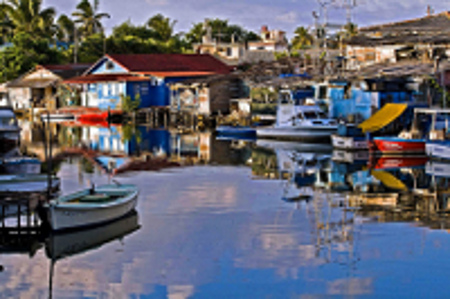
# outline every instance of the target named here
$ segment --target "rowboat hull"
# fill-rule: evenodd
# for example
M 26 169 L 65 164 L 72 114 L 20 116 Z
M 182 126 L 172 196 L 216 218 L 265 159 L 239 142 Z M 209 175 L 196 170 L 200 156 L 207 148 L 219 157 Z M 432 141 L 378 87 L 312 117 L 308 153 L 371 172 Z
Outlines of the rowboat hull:
M 121 239 L 127 235 L 139 229 L 138 217 L 137 213 L 133 212 L 126 216 L 105 225 L 97 226 L 80 230 L 71 231 L 59 233 L 60 232 L 52 233 L 46 241 L 46 253 L 49 258 L 56 260 L 69 256 L 84 252 L 93 248 L 97 248 L 108 242 L 117 239 Z
M 74 228 L 85 227 L 109 222 L 122 217 L 126 215 L 135 209 L 137 202 L 138 194 L 138 190 L 132 190 L 122 197 L 119 200 L 107 203 L 95 203 L 73 204 L 62 201 L 52 201 L 46 206 L 47 210 L 47 220 L 53 230 L 62 230 Z M 107 190 L 113 190 L 112 186 L 110 189 L 99 187 L 96 192 L 107 192 Z
M 425 140 L 419 139 L 407 139 L 392 137 L 378 137 L 373 139 L 373 143 L 375 147 L 374 149 L 378 151 L 382 154 L 402 155 L 407 154 L 425 154 Z
M 294 126 L 290 127 L 289 126 L 285 127 L 275 127 L 261 128 L 256 130 L 257 138 L 265 138 L 285 140 L 293 140 L 313 142 L 317 142 L 330 143 L 330 138 L 332 134 L 336 133 L 337 129 L 337 126 Z

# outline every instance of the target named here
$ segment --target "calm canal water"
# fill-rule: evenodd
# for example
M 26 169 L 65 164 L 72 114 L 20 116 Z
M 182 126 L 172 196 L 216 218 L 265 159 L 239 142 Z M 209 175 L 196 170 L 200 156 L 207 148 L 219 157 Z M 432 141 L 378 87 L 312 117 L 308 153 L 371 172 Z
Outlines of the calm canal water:
M 61 190 L 64 194 L 87 186 L 92 182 L 100 184 L 116 181 L 135 184 L 141 189 L 136 213 L 110 224 L 90 229 L 46 236 L 32 241 L 27 249 L 0 253 L 0 298 L 197 298 L 313 298 L 328 295 L 340 297 L 450 297 L 450 287 L 448 283 L 450 251 L 450 242 L 446 176 L 450 176 L 450 165 L 429 161 L 423 158 L 367 160 L 367 153 L 350 153 L 334 152 L 325 146 L 260 141 L 250 142 L 218 140 L 209 133 L 178 134 L 174 132 L 139 129 L 111 129 L 63 127 L 55 129 L 55 152 L 59 153 L 60 145 L 89 148 L 103 153 L 94 160 L 75 154 L 54 165 L 61 180 Z M 121 167 L 131 155 L 161 155 L 179 163 L 181 167 L 164 168 L 157 171 L 127 171 L 112 177 L 104 169 Z M 39 138 L 33 139 L 33 128 L 24 126 L 26 136 L 22 145 L 29 154 L 42 155 Z

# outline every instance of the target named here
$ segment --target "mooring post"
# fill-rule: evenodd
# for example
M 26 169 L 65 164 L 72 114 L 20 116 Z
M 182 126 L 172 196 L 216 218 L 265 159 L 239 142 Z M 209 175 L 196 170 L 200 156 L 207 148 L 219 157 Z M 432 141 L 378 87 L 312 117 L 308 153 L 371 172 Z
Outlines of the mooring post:
M 167 114 L 165 110 L 164 113 L 164 128 L 167 128 Z
M 18 201 L 18 205 L 17 220 L 17 225 L 19 229 L 21 226 L 21 217 L 20 219 L 21 211 L 21 203 L 22 202 Z

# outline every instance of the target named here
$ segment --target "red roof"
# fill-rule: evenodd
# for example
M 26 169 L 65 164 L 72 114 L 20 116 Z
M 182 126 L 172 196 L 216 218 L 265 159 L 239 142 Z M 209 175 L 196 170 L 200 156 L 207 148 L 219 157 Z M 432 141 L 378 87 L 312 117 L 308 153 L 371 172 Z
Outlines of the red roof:
M 195 73 L 202 72 L 218 74 L 230 74 L 231 68 L 219 60 L 208 54 L 107 54 L 106 56 L 131 72 L 144 73 L 148 74 L 155 73 L 161 74 L 166 72 L 173 73 L 180 73 L 184 72 L 189 73 L 193 72 Z
M 149 77 L 137 76 L 130 74 L 99 74 L 97 75 L 85 75 L 68 79 L 63 82 L 65 83 L 79 84 L 88 83 L 107 82 L 116 81 L 148 81 Z

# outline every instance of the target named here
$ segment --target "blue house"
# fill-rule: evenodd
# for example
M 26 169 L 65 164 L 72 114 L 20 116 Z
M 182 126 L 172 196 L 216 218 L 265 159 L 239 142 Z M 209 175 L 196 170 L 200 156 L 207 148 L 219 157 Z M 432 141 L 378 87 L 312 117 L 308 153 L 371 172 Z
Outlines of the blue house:
M 88 107 L 98 107 L 105 110 L 109 108 L 116 109 L 121 109 L 121 96 L 128 96 L 132 99 L 140 98 L 140 108 L 155 106 L 168 106 L 170 102 L 170 90 L 167 84 L 193 78 L 205 77 L 213 75 L 230 73 L 230 67 L 208 54 L 116 54 L 112 55 L 108 54 L 101 58 L 81 76 L 66 81 L 66 83 L 78 85 L 82 91 L 82 105 Z
M 322 84 L 316 88 L 316 98 L 324 100 L 328 102 L 330 117 L 358 121 L 366 120 L 387 103 L 414 103 L 416 98 L 416 92 L 408 88 L 408 81 L 400 79 L 396 80 L 378 79 L 367 79 L 355 82 L 345 81 L 334 81 L 330 82 L 326 85 Z

